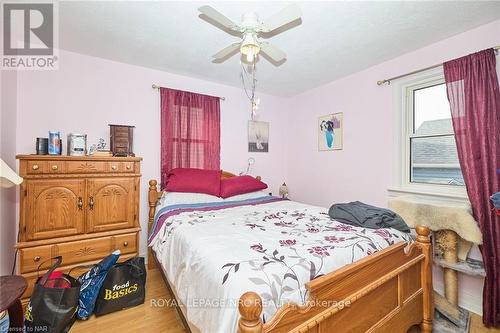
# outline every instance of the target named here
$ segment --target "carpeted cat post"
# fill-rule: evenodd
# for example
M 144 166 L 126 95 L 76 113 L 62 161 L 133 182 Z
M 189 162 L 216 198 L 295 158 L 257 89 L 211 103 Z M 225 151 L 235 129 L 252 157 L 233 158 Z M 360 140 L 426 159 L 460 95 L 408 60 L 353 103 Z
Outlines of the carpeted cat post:
M 468 253 L 473 244 L 482 244 L 481 233 L 471 213 L 471 208 L 469 204 L 439 200 L 424 199 L 416 196 L 402 196 L 389 199 L 389 208 L 400 215 L 412 229 L 418 224 L 427 226 L 434 232 L 435 250 L 436 263 L 443 267 L 443 273 L 445 297 L 436 296 L 436 332 L 468 332 L 469 324 L 469 313 L 458 306 L 458 276 L 457 271 L 461 271 L 467 274 L 478 275 L 481 268 L 472 267 L 466 263 Z M 439 320 L 444 317 L 450 322 Z

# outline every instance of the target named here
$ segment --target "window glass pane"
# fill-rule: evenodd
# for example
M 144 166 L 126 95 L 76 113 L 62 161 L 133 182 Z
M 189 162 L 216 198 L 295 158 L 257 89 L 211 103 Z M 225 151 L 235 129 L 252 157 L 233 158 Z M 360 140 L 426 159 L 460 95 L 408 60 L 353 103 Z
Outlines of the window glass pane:
M 414 127 L 413 132 L 419 135 L 440 134 L 453 132 L 451 120 L 451 115 L 449 103 L 447 97 L 445 84 L 441 84 L 416 90 L 413 92 L 414 99 Z
M 448 136 L 419 138 L 411 138 L 411 182 L 418 183 L 444 184 L 451 185 L 464 186 L 463 176 L 459 164 L 455 140 L 453 135 Z
M 206 143 L 200 142 L 190 142 L 190 143 L 183 141 L 179 142 L 174 140 L 174 144 L 172 146 L 172 153 L 171 157 L 173 165 L 177 165 L 178 167 L 191 168 L 204 168 L 204 155 Z M 178 160 L 178 157 L 181 157 L 181 160 Z
M 183 106 L 175 105 L 175 110 L 172 114 L 172 123 L 178 125 L 173 127 L 173 134 L 172 134 L 174 138 L 188 139 L 199 140 L 206 140 L 206 133 L 203 129 L 203 123 L 204 119 L 203 114 L 203 109 Z

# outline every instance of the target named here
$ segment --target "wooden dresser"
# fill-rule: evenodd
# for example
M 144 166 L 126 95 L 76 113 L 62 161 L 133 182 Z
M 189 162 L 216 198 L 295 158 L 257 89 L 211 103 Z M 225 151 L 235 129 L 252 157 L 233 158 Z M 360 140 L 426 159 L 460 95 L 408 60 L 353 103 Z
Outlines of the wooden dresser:
M 68 272 L 74 266 L 96 263 L 116 249 L 121 249 L 121 261 L 138 255 L 140 226 L 139 221 L 140 165 L 141 157 L 80 157 L 37 155 L 19 155 L 19 173 L 24 179 L 20 189 L 20 211 L 17 272 L 27 278 L 28 286 L 23 296 L 23 303 L 26 303 L 31 293 L 38 274 L 37 269 L 40 264 L 52 257 L 59 255 L 63 257 L 62 271 Z M 50 261 L 42 265 L 41 272 L 50 266 Z

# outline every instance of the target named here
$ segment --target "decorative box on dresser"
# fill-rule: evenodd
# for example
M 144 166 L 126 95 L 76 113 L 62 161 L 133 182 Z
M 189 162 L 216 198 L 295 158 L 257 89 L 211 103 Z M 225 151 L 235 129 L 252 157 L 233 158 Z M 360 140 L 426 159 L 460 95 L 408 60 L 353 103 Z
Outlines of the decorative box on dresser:
M 18 252 L 17 272 L 27 278 L 28 286 L 22 297 L 23 305 L 28 301 L 38 274 L 38 266 L 43 263 L 39 270 L 43 271 L 51 265 L 50 258 L 60 255 L 63 260 L 61 270 L 68 272 L 72 267 L 96 263 L 116 249 L 122 250 L 121 261 L 138 255 L 140 226 L 139 221 L 140 163 L 141 157 L 89 157 L 38 155 L 18 155 L 20 175 L 25 179 L 20 188 L 20 210 L 19 233 L 17 246 Z

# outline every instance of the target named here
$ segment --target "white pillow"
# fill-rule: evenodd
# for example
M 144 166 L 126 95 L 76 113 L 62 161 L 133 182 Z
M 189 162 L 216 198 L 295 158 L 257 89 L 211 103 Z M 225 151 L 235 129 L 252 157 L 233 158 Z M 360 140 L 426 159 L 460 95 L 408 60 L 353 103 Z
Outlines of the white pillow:
M 235 201 L 244 200 L 262 197 L 267 196 L 269 196 L 269 192 L 266 190 L 260 190 L 258 191 L 253 192 L 242 194 L 241 194 L 226 198 L 224 201 Z
M 188 204 L 201 203 L 218 202 L 222 202 L 225 200 L 219 197 L 213 196 L 208 194 L 200 193 L 174 192 L 164 192 L 160 200 L 160 206 L 167 206 L 179 204 Z
M 262 190 L 249 193 L 232 196 L 225 199 L 207 194 L 199 193 L 175 192 L 163 192 L 163 193 L 160 199 L 160 206 L 164 207 L 167 206 L 179 204 L 188 204 L 205 203 L 216 202 L 237 201 L 250 199 L 257 198 L 269 195 L 265 190 Z

